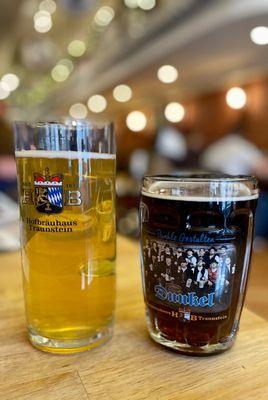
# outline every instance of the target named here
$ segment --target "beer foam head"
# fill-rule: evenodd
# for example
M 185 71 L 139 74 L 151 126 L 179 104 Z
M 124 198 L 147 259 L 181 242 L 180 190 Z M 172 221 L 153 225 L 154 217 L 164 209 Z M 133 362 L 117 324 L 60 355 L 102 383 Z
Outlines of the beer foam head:
M 15 152 L 15 156 L 19 158 L 26 157 L 39 158 L 58 159 L 115 159 L 117 155 L 113 154 L 103 153 L 75 151 L 58 151 L 36 150 L 23 150 L 21 151 L 17 151 Z
M 219 175 L 201 175 L 187 176 L 178 176 L 180 177 L 172 176 L 149 176 L 144 178 L 142 191 L 142 195 L 165 200 L 190 201 L 204 202 L 241 201 L 245 201 L 258 198 L 258 191 L 256 178 L 248 176 L 236 176 L 238 177 Z

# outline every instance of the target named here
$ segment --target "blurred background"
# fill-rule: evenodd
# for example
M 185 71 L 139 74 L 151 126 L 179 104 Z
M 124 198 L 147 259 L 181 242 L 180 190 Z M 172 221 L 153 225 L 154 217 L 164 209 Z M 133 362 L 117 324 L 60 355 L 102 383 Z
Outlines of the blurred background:
M 66 117 L 116 121 L 118 168 L 117 188 L 118 196 L 118 231 L 133 238 L 138 236 L 137 210 L 141 178 L 144 173 L 168 173 L 192 169 L 205 169 L 233 174 L 241 173 L 258 175 L 262 191 L 258 212 L 256 231 L 256 249 L 265 246 L 268 235 L 268 208 L 267 204 L 268 168 L 268 0 L 141 0 L 0 0 L 0 182 L 2 222 L 16 217 L 16 205 L 10 210 L 11 198 L 16 199 L 16 174 L 13 152 L 11 124 L 13 120 L 53 120 Z

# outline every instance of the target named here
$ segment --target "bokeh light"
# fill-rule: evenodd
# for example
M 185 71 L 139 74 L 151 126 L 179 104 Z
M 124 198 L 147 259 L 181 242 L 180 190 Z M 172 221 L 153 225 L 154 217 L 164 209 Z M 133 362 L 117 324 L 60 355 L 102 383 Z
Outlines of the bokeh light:
M 94 95 L 89 98 L 87 103 L 89 110 L 95 113 L 99 113 L 104 111 L 105 110 L 107 106 L 107 102 L 104 96 L 96 94 L 97 95 Z
M 170 65 L 164 65 L 160 67 L 157 72 L 157 76 L 160 81 L 164 83 L 172 83 L 176 81 L 178 77 L 178 72 L 176 68 L 174 66 Z
M 130 100 L 132 96 L 132 92 L 131 88 L 127 85 L 122 84 L 117 86 L 116 86 L 113 91 L 113 97 L 119 102 L 126 102 Z
M 70 107 L 69 112 L 70 116 L 77 119 L 82 119 L 86 118 L 87 114 L 88 113 L 87 108 L 84 104 L 80 103 L 75 103 Z
M 164 113 L 167 120 L 173 123 L 177 123 L 181 121 L 184 117 L 185 113 L 185 110 L 183 106 L 179 103 L 175 102 L 170 102 L 165 108 L 165 109 Z
M 139 111 L 131 111 L 127 116 L 126 120 L 126 124 L 129 129 L 134 132 L 139 132 L 143 130 L 146 127 L 147 123 L 147 119 L 144 113 Z
M 36 12 L 34 16 L 34 27 L 37 32 L 41 33 L 45 33 L 49 31 L 53 25 L 52 22 L 51 16 L 49 12 L 40 10 L 42 11 L 40 11 Z
M 129 8 L 133 9 L 138 7 L 138 0 L 124 0 L 124 4 Z
M 13 91 L 17 89 L 20 83 L 18 76 L 12 73 L 7 73 L 9 74 L 5 74 L 2 78 L 1 81 L 5 83 L 7 86 L 9 90 L 9 91 Z
M 9 96 L 10 92 L 8 85 L 4 82 L 0 81 L 0 100 L 4 100 L 5 99 Z
M 69 54 L 74 57 L 78 57 L 82 56 L 85 52 L 86 50 L 86 46 L 84 42 L 80 40 L 74 40 L 70 42 L 67 49 Z
M 242 88 L 238 87 L 234 87 L 230 89 L 229 89 L 226 95 L 226 102 L 228 105 L 230 107 L 234 109 L 239 109 L 243 108 L 246 104 L 247 98 L 245 91 Z
M 51 19 L 51 15 L 48 11 L 40 10 L 35 13 L 33 19 L 34 17 L 34 21 L 36 21 L 41 18 L 44 17 L 50 19 Z
M 96 13 L 94 19 L 94 20 L 96 24 L 102 26 L 106 26 L 111 22 L 114 17 L 115 13 L 112 7 L 108 6 L 102 6 Z
M 146 11 L 150 10 L 154 8 L 156 4 L 156 0 L 137 0 L 137 3 L 140 8 Z
M 74 67 L 73 62 L 69 59 L 62 59 L 58 61 L 57 65 L 63 65 L 67 67 L 70 73 L 71 73 Z
M 250 37 L 253 42 L 258 45 L 267 45 L 268 43 L 268 27 L 264 26 L 258 26 L 254 28 L 253 28 L 250 33 Z
M 57 6 L 55 2 L 56 1 L 50 0 L 44 0 L 40 2 L 39 9 L 45 11 L 50 12 L 48 13 L 53 14 L 56 10 Z
M 61 82 L 66 80 L 68 77 L 70 73 L 70 72 L 67 66 L 62 64 L 58 64 L 52 69 L 51 73 L 52 79 L 57 82 Z

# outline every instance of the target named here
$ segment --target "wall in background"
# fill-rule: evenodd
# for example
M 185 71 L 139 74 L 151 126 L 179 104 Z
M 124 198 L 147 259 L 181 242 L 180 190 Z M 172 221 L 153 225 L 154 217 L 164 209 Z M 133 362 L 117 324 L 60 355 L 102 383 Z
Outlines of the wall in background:
M 268 150 L 268 77 L 264 77 L 242 86 L 247 94 L 247 104 L 243 109 L 237 110 L 231 109 L 226 103 L 225 98 L 226 92 L 229 88 L 228 86 L 225 91 L 221 91 L 200 96 L 183 102 L 186 112 L 184 120 L 180 123 L 175 125 L 185 136 L 191 147 L 194 141 L 198 141 L 198 146 L 200 151 L 210 143 L 239 128 L 241 128 L 248 139 L 264 150 Z M 148 117 L 148 124 L 146 129 L 142 132 L 134 133 L 128 130 L 125 124 L 125 116 L 121 116 L 117 121 L 117 126 L 118 136 L 117 140 L 119 164 L 123 166 L 127 165 L 128 159 L 131 153 L 134 149 L 141 148 L 151 150 L 154 143 L 157 131 L 156 121 L 158 120 L 158 115 L 153 115 L 152 109 L 146 114 L 146 110 L 143 110 Z

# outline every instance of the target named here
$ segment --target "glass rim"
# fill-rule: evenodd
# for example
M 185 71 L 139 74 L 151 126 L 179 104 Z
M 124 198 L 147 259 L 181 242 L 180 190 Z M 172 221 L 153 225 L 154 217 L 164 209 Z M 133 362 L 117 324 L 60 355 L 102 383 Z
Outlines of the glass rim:
M 256 177 L 252 175 L 231 175 L 216 173 L 203 172 L 199 174 L 198 173 L 190 174 L 185 173 L 176 175 L 145 175 L 143 180 L 142 189 L 142 195 L 171 200 L 181 200 L 185 199 L 193 201 L 240 201 L 258 198 L 259 192 L 258 185 L 258 181 Z
M 106 122 L 102 121 L 98 122 L 88 119 L 71 119 L 60 118 L 56 121 L 14 121 L 13 125 L 15 152 L 23 152 L 29 155 L 29 151 L 38 151 L 43 154 L 50 152 L 68 152 L 82 153 L 80 154 L 91 153 L 116 154 L 115 129 L 113 122 Z
M 47 121 L 43 120 L 37 121 L 31 121 L 29 120 L 25 121 L 21 120 L 17 120 L 13 121 L 13 125 L 17 126 L 24 125 L 28 126 L 33 129 L 36 128 L 43 128 L 47 126 L 59 125 L 60 126 L 67 129 L 74 128 L 77 126 L 88 128 L 95 128 L 100 129 L 110 127 L 111 129 L 114 125 L 115 124 L 111 121 L 97 121 L 93 119 L 79 119 L 72 118 L 68 119 L 61 119 L 54 121 Z
M 169 182 L 183 182 L 187 183 L 194 182 L 217 182 L 221 183 L 228 182 L 232 183 L 241 182 L 251 182 L 257 184 L 259 179 L 254 175 L 236 175 L 218 174 L 212 173 L 206 172 L 208 173 L 200 173 L 200 175 L 197 173 L 191 175 L 186 173 L 179 175 L 164 175 L 166 174 L 160 175 L 143 175 L 143 182 L 149 180 Z

